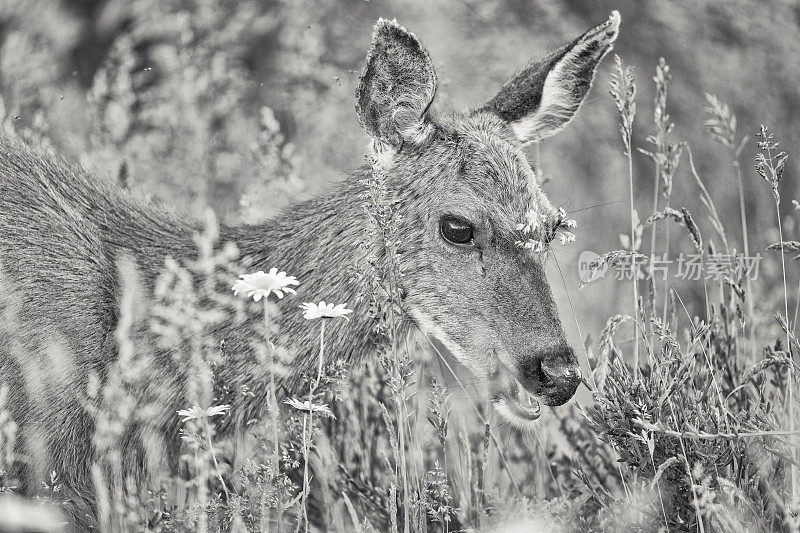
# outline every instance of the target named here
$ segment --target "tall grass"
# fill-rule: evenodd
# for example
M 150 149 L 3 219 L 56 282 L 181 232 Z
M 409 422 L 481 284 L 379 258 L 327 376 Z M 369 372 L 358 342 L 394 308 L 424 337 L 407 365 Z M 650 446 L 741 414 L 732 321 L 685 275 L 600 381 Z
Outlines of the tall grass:
M 636 86 L 632 66 L 623 68 L 622 60 L 615 53 L 614 60 L 615 64 L 611 79 L 611 94 L 616 104 L 619 116 L 619 130 L 622 138 L 624 153 L 626 157 L 629 183 L 630 213 L 630 249 L 633 253 L 638 249 L 636 229 L 638 223 L 636 211 L 634 205 L 634 183 L 632 149 L 633 124 L 636 112 Z M 634 316 L 638 315 L 639 303 L 638 287 L 639 281 L 639 272 L 634 258 L 631 262 L 631 272 L 633 291 L 633 303 L 632 312 Z M 639 369 L 639 323 L 635 320 L 634 327 L 634 340 L 633 344 L 635 369 Z
M 759 150 L 755 158 L 755 171 L 771 186 L 774 202 L 780 243 L 781 269 L 783 285 L 783 293 L 784 313 L 783 318 L 785 322 L 786 344 L 790 359 L 793 361 L 790 331 L 793 327 L 789 322 L 788 305 L 788 290 L 786 278 L 786 267 L 784 251 L 784 237 L 780 209 L 780 197 L 779 186 L 783 173 L 788 154 L 782 151 L 778 152 L 780 146 L 766 126 L 762 125 L 756 136 L 761 139 L 757 145 Z M 789 376 L 787 400 L 790 432 L 794 432 L 796 421 L 794 399 L 795 367 L 793 363 L 789 367 Z M 796 505 L 797 493 L 797 465 L 793 462 L 790 467 L 791 471 L 789 482 L 792 504 Z M 796 449 L 792 449 L 792 459 L 797 458 Z
M 98 519 L 105 531 L 298 531 L 302 530 L 427 532 L 539 530 L 592 531 L 668 530 L 673 531 L 793 530 L 798 524 L 795 496 L 794 352 L 800 347 L 789 316 L 788 269 L 783 252 L 800 248 L 785 232 L 777 193 L 784 156 L 775 154 L 774 141 L 766 137 L 759 168 L 775 192 L 781 284 L 774 270 L 764 269 L 765 279 L 751 280 L 742 268 L 731 268 L 714 288 L 702 279 L 680 287 L 665 275 L 662 289 L 651 279 L 646 297 L 640 297 L 638 263 L 653 270 L 654 257 L 682 249 L 696 252 L 707 265 L 718 250 L 734 248 L 688 146 L 668 139 L 673 127 L 665 110 L 669 70 L 665 61 L 656 65 L 655 134 L 647 152 L 655 162 L 652 215 L 640 221 L 636 204 L 634 152 L 635 85 L 631 70 L 616 62 L 614 96 L 620 114 L 631 222 L 624 249 L 604 254 L 599 262 L 631 270 L 634 304 L 629 314 L 613 314 L 590 351 L 592 401 L 555 410 L 550 421 L 524 432 L 500 424 L 479 389 L 437 345 L 414 330 L 402 306 L 397 224 L 400 209 L 387 190 L 383 170 L 375 163 L 362 202 L 370 223 L 360 244 L 367 259 L 353 270 L 371 280 L 371 292 L 365 296 L 380 348 L 373 358 L 355 366 L 329 350 L 321 321 L 318 366 L 303 379 L 309 394 L 279 405 L 275 379 L 299 356 L 274 345 L 278 311 L 266 297 L 259 303 L 234 297 L 229 288 L 248 266 L 241 264 L 234 246 L 219 242 L 215 219 L 209 216 L 197 239 L 198 259 L 184 264 L 169 260 L 150 300 L 137 284 L 135 269 L 122 261 L 122 295 L 117 333 L 119 358 L 108 375 L 91 379 L 85 402 L 96 424 L 92 478 L 99 497 Z M 302 188 L 278 118 L 266 107 L 252 123 L 242 116 L 241 58 L 211 37 L 216 23 L 227 38 L 251 22 L 246 11 L 215 11 L 202 25 L 194 24 L 198 53 L 207 62 L 217 48 L 225 48 L 229 66 L 211 81 L 226 95 L 217 103 L 193 87 L 180 109 L 189 115 L 198 107 L 210 115 L 185 121 L 175 148 L 190 146 L 219 183 L 227 172 L 242 177 L 233 193 L 243 193 L 245 218 L 252 218 L 276 189 L 294 191 Z M 164 136 L 149 137 L 150 119 L 180 120 L 163 109 L 148 115 L 146 102 L 159 102 L 190 68 L 181 61 L 163 86 L 140 85 L 122 74 L 149 33 L 122 38 L 93 86 L 93 104 L 103 111 L 92 158 L 111 157 L 114 176 L 135 178 L 170 155 L 156 150 Z M 271 369 L 266 410 L 249 419 L 240 407 L 254 390 L 217 390 L 216 370 L 227 351 L 208 332 L 223 320 L 242 320 L 246 313 L 263 317 L 261 331 L 252 333 L 259 364 Z M 750 255 L 743 192 L 751 175 L 737 165 L 748 138 L 744 135 L 734 150 L 735 118 L 722 102 L 709 100 L 711 127 L 732 151 L 738 185 L 744 251 Z M 0 472 L 4 502 L 23 505 L 10 498 L 17 489 L 14 416 L 0 386 Z M 133 345 L 136 328 L 151 330 L 161 343 L 181 352 L 180 381 L 152 375 L 152 347 Z M 684 178 L 708 211 L 701 217 L 671 206 L 673 180 Z M 126 470 L 121 459 L 129 440 L 126 430 L 134 420 L 141 429 L 141 461 L 149 475 Z M 70 504 L 61 489 L 62 472 L 48 472 L 36 497 L 56 511 Z M 167 464 L 164 441 L 151 429 L 167 419 L 182 447 L 176 464 Z M 186 417 L 160 409 L 162 395 L 176 386 L 186 391 Z M 631 354 L 615 336 L 626 321 L 635 326 Z M 243 154 L 237 141 L 241 123 L 258 141 Z M 639 254 L 643 230 L 653 224 L 649 257 Z M 122 130 L 111 130 L 117 112 L 131 119 Z M 279 175 L 278 183 L 260 183 L 255 175 Z M 658 224 L 666 224 L 661 251 L 655 233 Z M 14 336 L 4 319 L 0 334 L 4 341 Z M 233 437 L 221 437 L 223 424 L 237 427 Z M 213 148 L 203 141 L 206 135 L 224 141 Z M 783 311 L 772 321 L 777 301 Z

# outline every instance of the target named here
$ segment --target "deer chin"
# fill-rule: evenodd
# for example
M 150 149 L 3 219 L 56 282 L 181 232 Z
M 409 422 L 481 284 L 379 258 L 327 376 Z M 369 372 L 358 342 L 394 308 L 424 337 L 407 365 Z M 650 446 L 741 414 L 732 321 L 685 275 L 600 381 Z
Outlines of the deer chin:
M 532 423 L 538 420 L 542 414 L 541 405 L 535 398 L 519 387 L 516 395 L 512 394 L 497 396 L 492 399 L 492 403 L 499 416 L 513 425 L 522 429 L 529 427 Z
M 487 386 L 491 402 L 500 417 L 514 426 L 523 429 L 528 427 L 540 418 L 542 412 L 540 402 L 527 392 L 513 376 L 513 374 L 495 349 L 492 355 L 494 369 L 487 378 Z M 476 376 L 480 376 L 482 369 L 470 368 L 463 349 L 459 344 L 454 342 L 448 335 L 423 313 L 411 307 L 408 312 L 419 328 L 420 333 L 425 336 L 430 336 L 443 344 L 452 355 L 463 364 Z M 507 354 L 502 352 L 506 360 L 508 360 Z
M 520 429 L 530 428 L 542 415 L 542 403 L 549 405 L 546 398 L 540 398 L 528 392 L 516 378 L 511 364 L 510 355 L 504 349 L 495 349 L 493 353 L 495 366 L 490 373 L 488 383 L 488 391 L 491 402 L 500 419 Z
M 501 419 L 520 429 L 528 428 L 538 420 L 542 414 L 541 404 L 538 399 L 526 391 L 513 375 L 509 368 L 498 361 L 498 366 L 489 378 L 489 395 L 492 405 Z

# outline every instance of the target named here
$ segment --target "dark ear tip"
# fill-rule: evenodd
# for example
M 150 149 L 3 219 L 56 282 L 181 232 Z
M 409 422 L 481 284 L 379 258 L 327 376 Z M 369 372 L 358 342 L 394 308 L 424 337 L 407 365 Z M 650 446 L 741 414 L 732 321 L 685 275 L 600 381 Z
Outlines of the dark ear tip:
M 621 18 L 620 13 L 614 9 L 606 21 L 591 29 L 579 38 L 579 42 L 595 41 L 599 41 L 608 46 L 614 43 L 618 35 Z
M 379 18 L 373 29 L 373 42 L 381 40 L 389 40 L 401 37 L 406 37 L 410 36 L 416 40 L 414 35 L 397 22 L 396 19 L 391 19 Z
M 621 22 L 621 16 L 618 10 L 613 10 L 610 15 L 606 22 L 607 28 L 606 32 L 613 33 L 613 39 L 616 39 L 619 29 Z
M 619 11 L 613 10 L 606 21 L 595 28 L 596 29 L 590 33 L 597 35 L 604 34 L 604 40 L 611 42 L 615 41 L 618 35 L 621 19 Z

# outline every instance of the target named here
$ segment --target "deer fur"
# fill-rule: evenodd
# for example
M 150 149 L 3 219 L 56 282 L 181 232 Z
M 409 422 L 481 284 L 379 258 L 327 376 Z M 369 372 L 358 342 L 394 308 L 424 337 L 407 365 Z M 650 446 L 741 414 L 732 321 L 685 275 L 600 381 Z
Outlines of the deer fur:
M 387 192 L 402 211 L 399 233 L 404 239 L 398 259 L 403 267 L 404 305 L 418 326 L 447 346 L 456 358 L 489 387 L 498 369 L 547 403 L 564 403 L 575 389 L 548 392 L 540 374 L 555 365 L 578 366 L 567 343 L 544 272 L 542 255 L 529 254 L 515 245 L 518 224 L 527 210 L 548 214 L 554 208 L 536 184 L 536 176 L 521 147 L 553 133 L 570 121 L 590 87 L 595 68 L 616 38 L 620 15 L 614 13 L 606 22 L 522 70 L 485 105 L 472 112 L 436 113 L 432 108 L 437 82 L 430 56 L 417 38 L 394 21 L 379 20 L 356 97 L 357 117 L 370 136 L 385 173 Z M 122 288 L 118 267 L 122 259 L 133 261 L 144 289 L 151 292 L 168 256 L 184 262 L 197 254 L 194 236 L 202 226 L 196 221 L 147 202 L 88 174 L 75 164 L 17 140 L 0 137 L 0 284 L 5 295 L 0 308 L 6 327 L 0 329 L 0 376 L 9 389 L 9 406 L 19 427 L 21 452 L 32 459 L 29 490 L 35 490 L 35 478 L 55 469 L 75 504 L 76 527 L 88 527 L 94 519 L 95 503 L 91 476 L 93 419 L 84 406 L 90 373 L 96 372 L 103 380 L 118 356 L 116 332 Z M 313 366 L 319 326 L 302 318 L 296 307 L 300 301 L 345 301 L 355 308 L 350 321 L 329 321 L 326 353 L 353 363 L 370 354 L 371 319 L 365 304 L 357 303 L 367 287 L 349 271 L 367 220 L 359 199 L 371 167 L 359 169 L 325 194 L 296 206 L 263 225 L 220 228 L 220 242 L 234 242 L 255 271 L 277 267 L 300 279 L 297 298 L 281 301 L 277 343 L 300 355 L 290 374 L 280 379 L 281 397 L 296 393 L 301 375 Z M 229 324 L 214 332 L 226 347 L 218 378 L 232 387 L 247 385 L 254 394 L 237 417 L 264 416 L 268 374 L 244 365 L 252 350 L 252 332 L 262 317 L 252 315 L 244 325 Z M 160 350 L 151 371 L 154 380 L 171 385 L 160 389 L 163 412 L 155 423 L 169 461 L 175 462 L 179 447 L 177 410 L 188 406 L 168 351 Z M 474 246 L 462 248 L 443 241 L 438 225 L 445 214 L 461 217 L 474 225 Z M 144 437 L 132 429 L 130 452 L 125 460 L 132 470 L 143 466 L 136 442 Z M 137 340 L 148 342 L 150 332 L 136 329 Z

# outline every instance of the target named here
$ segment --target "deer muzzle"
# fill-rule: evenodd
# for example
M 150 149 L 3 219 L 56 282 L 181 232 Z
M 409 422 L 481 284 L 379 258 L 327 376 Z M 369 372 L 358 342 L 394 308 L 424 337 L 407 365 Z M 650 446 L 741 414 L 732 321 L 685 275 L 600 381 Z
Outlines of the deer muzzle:
M 497 361 L 498 365 L 489 376 L 489 389 L 490 397 L 495 407 L 502 415 L 523 427 L 541 416 L 541 404 L 549 406 L 558 406 L 567 402 L 574 394 L 581 381 L 581 371 L 574 353 L 570 347 L 564 343 L 556 350 L 538 351 L 530 355 L 512 367 Z
M 582 379 L 581 371 L 572 348 L 565 344 L 554 350 L 544 354 L 537 354 L 527 359 L 518 371 L 518 380 L 527 392 L 539 399 L 546 405 L 551 406 L 563 405 L 573 396 Z

